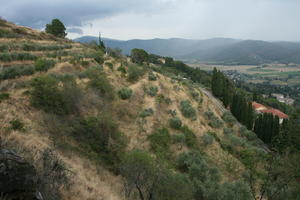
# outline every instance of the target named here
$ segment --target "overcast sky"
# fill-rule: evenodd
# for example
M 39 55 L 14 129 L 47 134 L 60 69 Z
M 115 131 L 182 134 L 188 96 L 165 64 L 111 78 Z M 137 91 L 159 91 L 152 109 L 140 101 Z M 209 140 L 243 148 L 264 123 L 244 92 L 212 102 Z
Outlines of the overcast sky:
M 175 37 L 195 39 L 203 39 L 217 37 L 224 37 L 242 39 L 277 40 L 294 41 L 300 41 L 300 0 L 0 0 L 0 16 L 19 25 L 28 26 L 37 29 L 42 29 L 54 18 L 58 18 L 65 24 L 68 29 L 68 37 L 73 38 L 85 35 L 97 35 L 100 31 L 104 37 L 118 39 L 130 39 L 137 38 L 141 39 L 158 38 L 171 38 Z

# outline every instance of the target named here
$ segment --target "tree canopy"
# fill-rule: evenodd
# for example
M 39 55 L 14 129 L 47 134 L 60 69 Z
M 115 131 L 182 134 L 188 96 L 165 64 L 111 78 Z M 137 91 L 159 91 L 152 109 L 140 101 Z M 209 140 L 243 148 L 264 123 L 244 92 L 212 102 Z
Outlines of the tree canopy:
M 51 23 L 52 24 L 47 24 L 46 27 L 45 31 L 50 34 L 54 35 L 54 36 L 63 38 L 68 34 L 64 31 L 66 31 L 66 29 L 63 23 L 58 19 L 53 19 Z

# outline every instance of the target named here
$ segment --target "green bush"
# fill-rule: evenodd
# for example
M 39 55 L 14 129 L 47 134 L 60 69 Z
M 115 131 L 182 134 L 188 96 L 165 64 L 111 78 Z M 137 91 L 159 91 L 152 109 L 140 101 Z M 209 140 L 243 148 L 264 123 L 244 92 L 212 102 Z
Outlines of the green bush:
M 87 75 L 90 79 L 89 83 L 88 83 L 90 87 L 94 88 L 97 92 L 105 98 L 110 100 L 114 99 L 115 95 L 113 86 L 112 86 L 104 73 L 101 69 L 102 68 L 95 67 L 91 67 L 87 69 L 86 73 Z
M 35 62 L 35 70 L 38 71 L 47 71 L 55 65 L 55 62 L 53 60 L 41 59 L 37 59 Z
M 156 96 L 158 92 L 158 88 L 155 86 L 151 86 L 149 87 L 145 87 L 144 90 L 146 94 L 152 97 Z
M 134 65 L 129 65 L 128 68 L 128 72 L 127 81 L 132 82 L 132 83 L 138 81 L 139 79 L 139 78 L 143 76 L 145 72 L 144 68 L 142 66 Z
M 223 130 L 223 133 L 226 135 L 230 135 L 234 134 L 234 130 L 230 128 L 225 127 Z
M 151 148 L 155 153 L 162 154 L 166 153 L 169 149 L 171 142 L 171 137 L 168 130 L 169 129 L 163 128 L 156 131 L 147 138 L 150 140 L 150 144 Z
M 156 75 L 155 75 L 152 71 L 148 73 L 148 80 L 151 81 L 156 81 L 157 79 Z
M 31 81 L 32 90 L 30 92 L 31 96 L 30 98 L 32 106 L 42 109 L 47 112 L 51 112 L 57 114 L 61 114 L 61 115 L 73 113 L 77 111 L 77 102 L 79 94 L 75 80 L 71 80 L 64 82 L 62 87 L 59 86 L 59 81 L 52 76 L 46 75 L 47 76 L 42 76 L 35 78 Z M 69 94 L 73 92 L 73 94 Z
M 133 92 L 132 89 L 128 88 L 123 88 L 119 90 L 118 93 L 119 97 L 124 100 L 129 99 L 132 95 Z
M 169 119 L 169 124 L 171 128 L 176 129 L 180 129 L 182 125 L 182 124 L 181 120 L 177 117 L 173 117 Z
M 148 62 L 149 60 L 149 56 L 147 52 L 145 50 L 141 49 L 135 49 L 137 48 L 133 49 L 132 48 L 131 54 L 131 58 L 132 62 L 140 64 L 143 64 L 143 62 Z
M 128 73 L 127 72 L 125 67 L 121 65 L 120 68 L 119 66 L 117 70 L 124 74 Z
M 92 56 L 97 63 L 100 64 L 100 65 L 104 63 L 104 58 L 103 57 L 104 53 L 101 51 L 97 51 L 97 52 L 92 55 Z
M 181 127 L 181 130 L 184 135 L 185 135 L 186 141 L 186 145 L 193 148 L 197 147 L 197 139 L 193 131 L 189 129 L 186 125 L 185 125 Z
M 235 146 L 244 146 L 246 145 L 246 141 L 244 139 L 234 135 L 228 135 L 227 137 L 231 144 Z
M 140 111 L 139 117 L 143 118 L 153 115 L 154 112 L 152 108 L 147 108 L 149 109 L 144 109 L 141 113 Z
M 9 62 L 17 60 L 23 61 L 26 60 L 33 60 L 37 59 L 37 56 L 33 55 L 34 54 L 24 53 L 19 53 L 16 52 L 12 53 L 0 53 L 0 61 Z
M 217 117 L 216 117 L 214 113 L 210 111 L 208 111 L 204 113 L 204 117 L 208 120 L 210 120 L 210 122 L 208 124 L 213 128 L 221 128 L 223 126 L 223 122 Z
M 179 143 L 180 144 L 185 144 L 186 142 L 185 134 L 181 133 L 177 134 L 171 136 L 172 140 L 172 143 L 175 144 Z
M 198 151 L 191 151 L 189 152 L 185 152 L 180 154 L 177 159 L 177 167 L 183 172 L 188 172 L 191 166 L 196 165 L 203 165 L 203 163 L 205 163 L 204 165 L 207 165 L 204 159 L 202 154 Z
M 209 133 L 207 133 L 203 135 L 202 138 L 204 145 L 207 146 L 212 144 L 214 140 L 214 137 Z
M 232 126 L 235 122 L 236 124 L 236 120 L 234 116 L 228 111 L 227 111 L 223 114 L 222 119 L 226 122 L 228 123 Z
M 31 65 L 15 65 L 17 66 L 13 66 L 5 68 L 0 68 L 0 80 L 12 79 L 25 75 L 31 75 L 35 73 L 34 67 Z
M 105 65 L 108 66 L 112 71 L 113 69 L 113 64 L 110 62 L 106 62 Z
M 18 130 L 22 131 L 26 130 L 24 128 L 24 123 L 19 119 L 16 119 L 12 120 L 8 123 L 10 123 L 10 129 L 14 130 Z
M 180 105 L 180 109 L 184 117 L 191 118 L 193 119 L 196 118 L 196 111 L 192 106 L 190 102 L 191 101 L 186 100 L 185 101 L 181 101 Z
M 126 146 L 126 139 L 122 133 L 119 130 L 118 126 L 110 116 L 110 115 L 104 113 L 100 116 L 94 117 L 95 116 L 82 118 L 77 119 L 77 121 L 74 125 L 73 137 L 81 144 L 83 144 L 85 148 L 89 148 L 89 150 L 99 153 L 109 162 L 116 165 L 119 161 L 120 157 Z
M 7 93 L 0 93 L 0 102 L 4 101 L 5 100 L 9 99 L 9 96 L 11 96 Z

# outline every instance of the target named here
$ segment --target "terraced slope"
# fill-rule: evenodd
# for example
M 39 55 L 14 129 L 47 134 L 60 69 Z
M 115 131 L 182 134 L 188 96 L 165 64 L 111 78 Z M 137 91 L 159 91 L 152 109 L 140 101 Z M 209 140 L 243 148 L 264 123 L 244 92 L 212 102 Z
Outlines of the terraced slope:
M 116 200 L 125 199 L 124 180 L 120 174 L 120 167 L 123 153 L 138 149 L 146 151 L 154 158 L 160 159 L 173 171 L 181 173 L 176 163 L 179 156 L 189 152 L 201 152 L 209 168 L 218 170 L 220 177 L 218 184 L 240 180 L 249 160 L 248 155 L 264 156 L 264 152 L 260 149 L 260 142 L 255 135 L 239 125 L 226 110 L 208 95 L 203 93 L 203 89 L 190 81 L 164 71 L 163 67 L 151 64 L 142 66 L 131 63 L 130 59 L 123 57 L 115 58 L 105 55 L 95 47 L 86 46 L 63 39 L 58 39 L 46 34 L 0 21 L 0 90 L 0 135 L 2 139 L 2 146 L 13 149 L 32 162 L 41 176 L 46 169 L 42 161 L 46 152 L 51 151 L 64 169 L 63 175 L 68 179 L 67 184 L 60 179 L 61 174 L 53 178 L 53 185 L 43 181 L 41 190 L 45 196 L 60 194 L 60 199 L 95 199 Z M 166 145 L 162 147 L 157 135 L 167 133 Z M 122 88 L 128 92 L 122 98 L 120 94 Z M 131 90 L 131 95 L 127 94 Z

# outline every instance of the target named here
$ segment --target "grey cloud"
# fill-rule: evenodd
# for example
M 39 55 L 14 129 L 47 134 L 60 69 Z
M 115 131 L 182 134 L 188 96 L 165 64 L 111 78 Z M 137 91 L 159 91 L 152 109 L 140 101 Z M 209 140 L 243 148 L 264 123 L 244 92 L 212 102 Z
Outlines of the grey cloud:
M 68 26 L 80 26 L 90 20 L 108 17 L 126 12 L 154 12 L 165 7 L 171 1 L 149 0 L 24 0 L 12 0 L 6 1 L 0 8 L 0 12 L 3 17 L 9 20 L 20 24 L 21 25 L 29 26 L 35 28 L 41 28 L 53 18 L 59 18 Z

